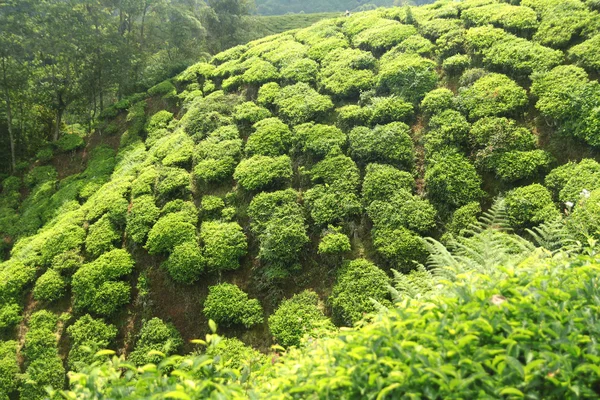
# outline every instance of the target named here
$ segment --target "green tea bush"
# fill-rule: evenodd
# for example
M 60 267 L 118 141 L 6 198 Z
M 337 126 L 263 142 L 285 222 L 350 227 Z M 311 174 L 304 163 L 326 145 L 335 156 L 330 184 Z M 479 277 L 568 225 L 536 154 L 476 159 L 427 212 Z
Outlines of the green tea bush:
M 277 95 L 274 102 L 278 109 L 279 113 L 283 118 L 292 123 L 297 124 L 318 119 L 333 108 L 333 103 L 329 97 L 318 93 L 307 84 L 302 82 L 294 85 L 284 87 Z
M 161 217 L 169 214 L 176 213 L 185 218 L 189 222 L 196 225 L 199 217 L 199 212 L 194 202 L 190 201 L 185 201 L 181 199 L 177 199 L 169 202 L 164 205 L 160 213 Z
M 415 27 L 411 25 L 405 25 L 398 23 L 388 23 L 390 24 L 377 25 L 362 31 L 360 33 L 353 37 L 352 41 L 354 45 L 363 49 L 379 52 L 389 49 L 405 40 L 411 36 L 417 33 L 417 31 Z
M 96 191 L 81 208 L 89 222 L 93 222 L 100 218 L 103 214 L 108 214 L 112 222 L 120 226 L 125 223 L 127 211 L 129 204 L 125 197 L 129 194 L 131 186 L 131 181 L 129 177 L 121 179 L 115 179 L 105 184 Z
M 319 65 L 314 60 L 307 58 L 299 58 L 284 66 L 281 70 L 281 78 L 289 82 L 294 83 L 302 82 L 309 83 L 313 83 L 317 80 L 317 76 Z
M 72 287 L 75 308 L 82 310 L 87 310 L 100 315 L 110 315 L 114 313 L 122 306 L 130 302 L 130 284 L 119 280 L 132 272 L 134 264 L 132 257 L 126 250 L 116 249 L 102 255 L 94 261 L 84 265 L 73 274 Z
M 85 243 L 86 252 L 91 256 L 96 257 L 115 248 L 115 246 L 122 236 L 121 232 L 118 231 L 110 220 L 107 214 L 105 215 L 89 227 L 88 234 Z
M 442 68 L 447 75 L 452 76 L 459 76 L 470 66 L 471 62 L 471 57 L 467 55 L 461 54 L 456 54 L 456 55 L 449 57 L 444 60 L 442 64 Z
M 262 85 L 258 92 L 257 101 L 258 104 L 264 106 L 270 106 L 274 104 L 281 92 L 281 88 L 279 84 L 275 82 L 270 82 Z
M 187 193 L 191 190 L 190 183 L 190 175 L 185 169 L 174 167 L 164 167 L 159 170 L 158 180 L 156 186 L 156 191 L 158 196 L 164 198 L 170 198 L 168 197 L 183 195 Z
M 318 254 L 332 255 L 339 254 L 348 253 L 351 249 L 351 245 L 350 240 L 347 235 L 340 232 L 334 228 L 330 226 L 329 228 L 321 240 L 318 247 Z
M 203 254 L 206 261 L 207 268 L 220 271 L 225 270 L 234 270 L 240 267 L 239 259 L 246 255 L 248 247 L 247 240 L 240 225 L 234 222 L 223 222 L 211 221 L 202 223 L 200 237 L 203 243 Z
M 153 96 L 160 96 L 162 97 L 170 95 L 176 94 L 176 89 L 174 85 L 168 80 L 166 80 L 152 87 L 147 91 L 148 95 Z
M 245 102 L 235 107 L 233 115 L 232 115 L 235 122 L 241 124 L 245 124 L 252 125 L 266 118 L 269 118 L 271 115 L 270 111 L 265 108 L 260 106 L 253 102 Z
M 219 197 L 210 195 L 206 195 L 202 197 L 201 204 L 201 212 L 204 219 L 216 219 L 220 214 L 222 210 L 225 206 L 223 199 Z
M 22 312 L 22 307 L 15 303 L 7 303 L 0 306 L 0 331 L 5 330 L 11 328 L 15 326 L 22 321 L 23 318 L 21 314 Z
M 349 133 L 350 153 L 352 157 L 364 163 L 375 162 L 387 163 L 403 167 L 410 169 L 414 162 L 414 148 L 412 140 L 409 134 L 410 130 L 409 126 L 401 122 L 396 122 L 385 125 L 376 127 L 372 130 L 364 127 L 356 127 Z
M 384 55 L 381 60 L 381 64 L 379 73 L 377 77 L 377 84 L 380 90 L 400 96 L 413 103 L 420 102 L 427 92 L 433 90 L 436 86 L 438 81 L 438 77 L 435 70 L 436 66 L 435 62 L 417 55 L 408 53 L 402 53 L 392 58 Z
M 176 353 L 183 345 L 183 340 L 180 334 L 172 324 L 168 324 L 157 318 L 152 318 L 144 323 L 137 338 L 136 344 L 128 359 L 134 364 L 139 366 L 150 363 L 158 363 L 162 360 L 161 356 L 154 354 L 148 354 L 151 352 L 160 352 L 167 355 Z
M 244 344 L 243 342 L 236 338 L 223 338 L 214 345 L 210 346 L 206 349 L 205 354 L 209 357 L 213 358 L 224 365 L 237 369 L 242 368 L 248 365 L 260 364 L 261 359 L 265 357 L 264 355 L 253 348 Z
M 171 213 L 160 218 L 151 229 L 148 234 L 148 239 L 145 246 L 149 254 L 153 255 L 171 252 L 178 245 L 188 242 L 195 242 L 197 239 L 195 221 L 184 213 Z
M 377 65 L 377 59 L 370 53 L 356 49 L 336 48 L 329 52 L 323 59 L 319 78 L 319 82 L 325 90 L 338 97 L 356 97 L 361 91 L 368 90 L 373 86 L 375 75 L 374 70 Z
M 460 236 L 465 236 L 468 230 L 477 224 L 478 220 L 478 216 L 482 210 L 480 204 L 477 202 L 471 202 L 457 209 L 452 215 L 446 227 L 446 238 L 450 235 L 455 237 Z
M 560 188 L 558 193 L 558 197 L 561 202 L 571 202 L 576 204 L 584 190 L 590 192 L 600 187 L 600 165 L 594 159 L 583 159 L 575 166 L 570 170 L 570 175 Z
M 404 40 L 394 48 L 389 51 L 394 53 L 394 51 L 407 53 L 414 53 L 425 57 L 431 55 L 435 48 L 435 45 L 429 40 L 420 35 L 416 34 L 418 35 L 413 35 Z
M 54 269 L 49 269 L 37 279 L 35 286 L 33 290 L 33 295 L 36 300 L 50 302 L 56 301 L 65 295 L 67 283 L 63 277 Z
M 83 139 L 79 134 L 75 133 L 65 134 L 60 137 L 58 141 L 55 142 L 55 145 L 59 151 L 66 152 L 72 151 L 83 147 L 85 143 Z
M 568 52 L 569 58 L 572 60 L 578 65 L 584 68 L 590 72 L 595 72 L 600 71 L 600 57 L 596 51 L 600 45 L 600 35 L 597 34 L 589 39 L 570 48 Z
M 246 143 L 245 150 L 247 154 L 252 155 L 258 154 L 259 155 L 275 157 L 285 153 L 290 149 L 292 136 L 289 127 L 278 118 L 266 118 L 253 125 L 254 131 L 249 137 Z
M 364 179 L 362 187 L 362 195 L 364 204 L 369 206 L 374 200 L 387 201 L 396 193 L 402 190 L 412 191 L 415 185 L 415 178 L 408 172 L 399 170 L 394 167 L 389 165 L 372 163 L 367 165 Z
M 373 241 L 373 245 L 379 256 L 389 265 L 401 271 L 410 271 L 417 265 L 425 262 L 427 257 L 427 251 L 422 238 L 414 232 L 406 228 L 402 227 L 395 228 L 391 227 L 383 227 L 381 228 L 374 228 L 371 233 Z
M 474 7 L 464 11 L 461 15 L 461 19 L 464 20 L 467 26 L 474 26 L 491 24 L 505 29 L 516 34 L 526 35 L 534 32 L 538 25 L 538 17 L 536 12 L 532 9 L 528 7 L 521 7 L 503 3 L 486 5 L 480 7 Z
M 528 102 L 526 91 L 516 83 L 505 75 L 492 73 L 485 76 L 479 79 L 471 86 L 460 91 L 457 98 L 458 103 L 463 110 L 467 113 L 472 120 L 488 116 L 506 116 L 517 115 Z
M 311 154 L 317 157 L 322 157 L 326 155 L 335 147 L 344 147 L 347 141 L 347 137 L 345 133 L 337 127 L 330 125 L 316 124 L 311 122 L 304 124 L 298 125 L 294 127 L 294 140 L 299 151 Z
M 277 210 L 297 203 L 299 195 L 295 190 L 290 188 L 290 189 L 283 190 L 272 192 L 263 192 L 256 195 L 251 201 L 246 213 L 250 219 L 250 225 L 252 230 L 259 235 L 265 231 L 267 224 Z
M 421 233 L 425 233 L 431 230 L 435 225 L 436 210 L 427 200 L 423 199 L 416 195 L 412 195 L 404 189 L 395 193 L 387 200 L 374 200 L 367 208 L 367 213 L 373 222 L 374 227 L 378 228 L 387 227 L 397 228 L 401 226 Z
M 167 271 L 173 280 L 179 283 L 188 284 L 192 284 L 199 280 L 201 274 L 204 270 L 206 266 L 206 262 L 202 254 L 199 246 L 197 242 L 185 242 L 176 246 L 175 246 L 168 259 L 162 265 Z
M 55 168 L 51 166 L 37 166 L 32 169 L 24 178 L 24 182 L 27 186 L 31 188 L 45 182 L 52 181 L 56 181 L 58 176 L 57 172 Z
M 8 396 L 16 391 L 18 387 L 18 381 L 17 377 L 20 372 L 19 366 L 17 360 L 17 342 L 12 340 L 0 342 L 0 392 L 6 399 L 10 398 Z
M 370 106 L 371 110 L 371 124 L 386 124 L 399 121 L 407 122 L 413 115 L 413 105 L 404 101 L 396 96 L 392 96 L 388 97 L 374 97 Z
M 483 194 L 481 187 L 482 181 L 472 164 L 463 156 L 457 153 L 446 153 L 438 156 L 430 160 L 430 164 L 425 174 L 425 183 L 428 196 L 431 200 L 438 204 L 444 204 L 456 208 L 460 207 L 474 201 L 478 201 Z
M 184 166 L 188 165 L 192 157 L 194 150 L 194 142 L 188 135 L 181 131 L 168 135 L 157 140 L 150 150 L 149 153 L 153 156 L 165 166 Z
M 215 67 L 214 65 L 204 62 L 199 62 L 192 65 L 182 72 L 175 78 L 177 82 L 181 83 L 190 82 L 201 82 L 206 79 L 211 77 Z
M 293 265 L 297 260 L 303 248 L 310 240 L 306 232 L 306 228 L 304 216 L 301 207 L 296 203 L 290 203 L 278 207 L 270 216 L 263 229 L 259 234 L 260 246 L 258 257 L 263 261 L 273 264 L 279 263 L 286 266 Z
M 247 329 L 263 322 L 263 311 L 262 307 L 257 299 L 249 299 L 247 294 L 240 289 L 235 285 L 227 283 L 223 283 L 218 285 L 209 287 L 209 292 L 204 304 L 203 311 L 206 317 L 224 326 L 244 325 Z
M 289 181 L 293 174 L 290 158 L 286 155 L 276 157 L 272 157 L 256 155 L 248 159 L 242 160 L 235 169 L 233 177 L 244 189 L 251 191 L 264 189 L 285 184 Z
M 344 222 L 360 214 L 362 209 L 361 203 L 357 195 L 341 185 L 337 185 L 330 186 L 318 184 L 306 192 L 304 198 L 308 207 L 312 219 L 317 226 L 325 226 L 329 224 Z
M 512 151 L 504 153 L 494 162 L 493 167 L 498 177 L 502 180 L 508 182 L 512 182 L 532 178 L 549 169 L 550 165 L 554 160 L 550 153 L 543 150 L 533 150 L 531 151 Z
M 420 108 L 422 112 L 429 116 L 439 113 L 445 110 L 453 108 L 453 103 L 454 95 L 450 89 L 444 88 L 438 88 L 440 89 L 435 89 L 426 94 L 421 103 Z
M 276 67 L 269 62 L 260 59 L 256 59 L 250 63 L 250 67 L 246 70 L 242 76 L 243 81 L 248 84 L 260 85 L 265 83 L 279 79 L 279 73 Z
M 61 274 L 67 276 L 71 275 L 82 266 L 83 262 L 83 257 L 76 251 L 71 250 L 57 255 L 53 258 L 51 268 L 57 271 Z
M 234 171 L 242 152 L 242 141 L 239 139 L 225 140 L 221 140 L 211 137 L 199 143 L 195 152 L 195 157 L 197 161 L 193 173 L 196 180 L 205 183 L 217 183 L 231 177 Z
M 323 183 L 329 186 L 336 186 L 353 191 L 357 189 L 360 183 L 360 172 L 356 164 L 353 159 L 343 154 L 339 148 L 334 148 L 325 158 L 314 165 L 312 169 L 308 173 L 313 183 Z
M 350 262 L 339 271 L 338 276 L 329 300 L 332 307 L 335 321 L 345 325 L 352 325 L 361 320 L 366 313 L 374 312 L 376 309 L 371 300 L 371 298 L 383 304 L 388 304 L 389 293 L 387 287 L 390 281 L 385 272 L 369 261 L 364 259 L 358 259 Z
M 455 145 L 461 145 L 466 144 L 471 126 L 464 116 L 458 111 L 448 109 L 432 116 L 429 121 L 430 135 L 437 136 L 446 144 Z
M 550 191 L 540 184 L 532 184 L 532 185 L 516 188 L 507 193 L 505 198 L 506 206 L 506 213 L 512 226 L 516 228 L 522 228 L 531 227 L 550 220 L 559 216 L 559 212 L 554 205 Z
M 272 315 L 268 318 L 269 329 L 277 342 L 286 347 L 293 346 L 299 346 L 303 337 L 310 334 L 315 328 L 327 328 L 332 329 L 333 327 L 319 306 L 319 297 L 314 291 L 306 290 L 290 298 L 283 301 Z
M 584 192 L 580 197 L 568 221 L 568 226 L 569 230 L 574 237 L 582 242 L 586 242 L 590 239 L 598 239 L 600 236 L 600 230 L 597 228 L 600 221 L 598 217 L 599 213 L 599 206 L 600 190 L 596 189 L 590 192 Z
M 338 120 L 340 125 L 348 129 L 358 125 L 361 126 L 365 126 L 369 124 L 371 117 L 372 108 L 365 107 L 361 107 L 357 105 L 347 105 L 336 110 L 338 114 Z
M 127 220 L 125 232 L 134 242 L 143 244 L 148 234 L 158 219 L 160 212 L 155 203 L 153 195 L 143 195 L 132 200 L 131 206 L 127 215 Z
M 65 330 L 70 337 L 72 345 L 68 355 L 68 364 L 71 370 L 75 371 L 79 371 L 83 369 L 94 361 L 94 356 L 97 351 L 108 349 L 114 341 L 117 335 L 117 330 L 115 326 L 110 324 L 106 324 L 103 320 L 92 318 L 89 314 L 85 314 Z
M 471 142 L 476 148 L 482 149 L 481 154 L 478 158 L 481 158 L 490 154 L 502 151 L 518 150 L 522 151 L 533 150 L 536 144 L 536 137 L 527 128 L 517 125 L 516 121 L 508 119 L 504 117 L 484 117 L 473 124 L 470 132 Z

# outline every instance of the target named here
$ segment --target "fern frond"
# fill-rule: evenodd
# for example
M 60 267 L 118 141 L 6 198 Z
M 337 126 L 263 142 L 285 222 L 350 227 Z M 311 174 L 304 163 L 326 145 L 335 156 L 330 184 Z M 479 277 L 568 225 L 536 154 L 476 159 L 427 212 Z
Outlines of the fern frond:
M 582 247 L 581 243 L 577 240 L 574 237 L 567 228 L 565 219 L 562 217 L 559 217 L 546 221 L 537 227 L 530 229 L 525 229 L 535 244 L 548 250 L 553 253 L 564 251 L 568 253 L 573 253 L 581 251 Z

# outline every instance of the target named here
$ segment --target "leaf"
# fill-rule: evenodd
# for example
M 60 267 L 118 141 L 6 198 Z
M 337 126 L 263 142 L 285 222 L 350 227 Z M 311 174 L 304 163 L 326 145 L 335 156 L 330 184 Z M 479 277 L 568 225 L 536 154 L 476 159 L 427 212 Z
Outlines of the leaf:
M 95 357 L 110 356 L 116 354 L 115 351 L 111 350 L 101 350 L 94 354 Z
M 399 383 L 395 383 L 389 386 L 388 386 L 382 390 L 381 390 L 376 399 L 379 400 L 381 400 L 385 398 L 385 396 L 393 390 L 401 386 L 401 384 Z
M 215 322 L 211 318 L 208 323 L 209 325 L 210 330 L 214 333 L 216 333 L 217 329 L 217 326 Z
M 522 397 L 524 397 L 524 393 L 519 390 L 515 388 L 505 388 L 500 391 L 500 395 L 504 395 L 508 396 L 511 395 Z
M 166 398 L 177 399 L 185 400 L 189 400 L 192 398 L 191 397 L 184 393 L 179 391 L 172 391 L 167 393 L 163 396 Z

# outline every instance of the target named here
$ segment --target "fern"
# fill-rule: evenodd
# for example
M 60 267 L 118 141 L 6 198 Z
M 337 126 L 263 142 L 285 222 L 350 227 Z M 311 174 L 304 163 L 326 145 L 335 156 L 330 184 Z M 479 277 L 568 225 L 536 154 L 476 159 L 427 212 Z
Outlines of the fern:
M 532 229 L 528 229 L 526 230 L 535 244 L 548 250 L 554 253 L 562 251 L 569 253 L 577 253 L 582 251 L 582 244 L 575 239 L 567 227 L 565 217 L 558 217 L 543 223 L 539 226 Z
M 393 280 L 393 285 L 390 290 L 394 302 L 398 302 L 406 297 L 415 298 L 422 296 L 432 290 L 434 286 L 434 276 L 423 265 L 419 265 L 416 270 L 411 271 L 409 274 L 404 274 L 392 269 L 394 277 Z

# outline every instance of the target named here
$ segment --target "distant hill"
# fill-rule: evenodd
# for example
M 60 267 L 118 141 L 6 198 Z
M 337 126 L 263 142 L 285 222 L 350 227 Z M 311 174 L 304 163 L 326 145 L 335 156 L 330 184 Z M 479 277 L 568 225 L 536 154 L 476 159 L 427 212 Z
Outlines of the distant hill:
M 433 3 L 433 0 L 414 0 L 410 1 L 392 0 L 340 0 L 324 1 L 310 0 L 306 1 L 302 0 L 257 0 L 256 2 L 258 15 L 280 15 L 290 13 L 312 13 L 353 11 L 366 10 L 378 7 L 387 7 L 395 5 L 402 5 L 406 3 L 413 5 L 420 5 Z

